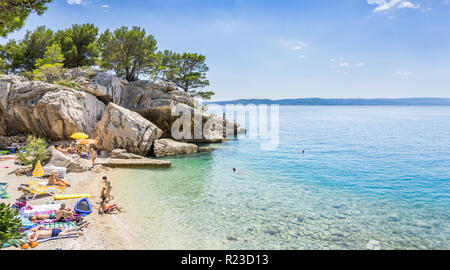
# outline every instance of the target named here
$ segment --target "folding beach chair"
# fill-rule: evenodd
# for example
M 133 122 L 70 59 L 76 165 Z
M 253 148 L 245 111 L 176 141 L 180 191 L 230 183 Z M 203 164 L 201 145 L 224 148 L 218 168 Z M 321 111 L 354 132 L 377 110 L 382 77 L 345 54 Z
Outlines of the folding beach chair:
M 58 167 L 51 164 L 48 164 L 43 167 L 44 175 L 44 176 L 48 176 L 51 175 L 52 172 L 55 171 L 57 179 L 64 179 L 66 172 L 67 169 L 63 167 Z
M 40 185 L 36 182 L 35 181 L 32 185 L 22 186 L 18 187 L 23 193 L 22 197 L 23 196 L 26 200 L 34 200 L 37 196 L 42 195 L 48 195 L 52 196 L 59 193 L 63 192 L 63 190 L 67 187 L 63 186 L 46 186 Z

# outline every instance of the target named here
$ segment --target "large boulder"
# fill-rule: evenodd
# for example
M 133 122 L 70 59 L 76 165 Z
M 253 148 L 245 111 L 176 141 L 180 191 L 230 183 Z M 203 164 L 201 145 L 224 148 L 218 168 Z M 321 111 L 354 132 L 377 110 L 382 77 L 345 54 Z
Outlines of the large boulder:
M 175 155 L 186 154 L 197 153 L 198 151 L 198 146 L 194 144 L 174 141 L 175 140 L 169 139 L 160 139 L 155 141 L 153 149 L 153 154 L 157 157 L 171 156 Z
M 0 135 L 12 136 L 11 135 L 31 133 L 38 136 L 56 140 L 68 139 L 70 135 L 76 132 L 83 132 L 89 134 L 93 132 L 97 122 L 101 119 L 105 107 L 104 103 L 100 102 L 96 97 L 88 93 L 65 87 L 58 85 L 50 84 L 38 81 L 28 81 L 21 77 L 17 76 L 0 75 Z
M 109 158 L 118 159 L 141 159 L 144 157 L 135 154 L 129 153 L 124 149 L 113 149 L 109 155 Z
M 98 142 L 97 147 L 102 150 L 111 151 L 117 148 L 122 148 L 132 153 L 145 156 L 150 152 L 154 140 L 159 139 L 163 132 L 155 125 L 137 113 L 124 108 L 111 102 L 108 105 L 105 110 L 102 118 L 95 129 L 93 136 Z
M 75 154 L 71 155 L 69 154 L 65 154 L 55 148 L 52 146 L 47 149 L 51 156 L 48 163 L 53 165 L 57 167 L 65 167 L 68 173 L 73 172 L 84 172 L 89 170 L 92 166 L 92 161 L 90 160 L 84 159 L 79 156 Z

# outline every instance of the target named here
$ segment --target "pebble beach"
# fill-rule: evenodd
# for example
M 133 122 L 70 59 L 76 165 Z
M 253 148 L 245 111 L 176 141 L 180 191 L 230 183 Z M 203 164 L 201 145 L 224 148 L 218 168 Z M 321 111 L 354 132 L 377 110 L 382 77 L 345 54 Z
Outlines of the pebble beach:
M 81 173 L 68 173 L 64 180 L 70 183 L 70 187 L 66 188 L 63 194 L 69 194 L 88 193 L 92 196 L 89 199 L 92 205 L 93 209 L 92 213 L 84 218 L 85 221 L 90 222 L 89 226 L 83 230 L 84 234 L 76 238 L 60 239 L 46 242 L 39 244 L 36 248 L 26 250 L 54 250 L 58 249 L 65 250 L 127 250 L 146 249 L 140 240 L 138 234 L 134 233 L 135 229 L 126 224 L 123 220 L 129 218 L 126 212 L 122 213 L 106 215 L 98 215 L 101 189 L 103 185 L 101 178 L 105 175 L 113 174 L 115 169 L 105 168 Z M 16 203 L 23 193 L 17 189 L 21 184 L 25 184 L 32 179 L 31 176 L 17 176 L 12 172 L 20 166 L 14 165 L 14 159 L 3 161 L 0 164 L 8 168 L 0 168 L 0 181 L 9 184 L 6 189 L 10 196 L 10 199 L 1 199 L 0 202 L 13 204 Z M 52 196 L 41 196 L 33 200 L 26 203 L 30 205 L 38 205 L 50 203 L 54 201 Z M 68 199 L 70 200 L 55 201 L 55 203 L 65 203 L 68 207 L 72 209 L 78 199 Z M 121 200 L 125 199 L 116 195 L 113 190 L 111 194 L 116 198 L 110 203 L 115 203 L 120 205 Z M 22 249 L 14 247 L 10 247 L 1 250 L 22 250 Z M 42 177 L 42 181 L 47 180 Z

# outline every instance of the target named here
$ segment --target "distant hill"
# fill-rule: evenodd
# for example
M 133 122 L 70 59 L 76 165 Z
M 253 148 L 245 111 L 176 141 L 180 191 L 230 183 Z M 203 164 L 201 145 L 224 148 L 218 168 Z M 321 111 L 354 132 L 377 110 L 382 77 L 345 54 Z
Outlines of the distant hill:
M 289 105 L 322 106 L 450 106 L 450 98 L 412 98 L 390 99 L 378 98 L 380 99 L 333 99 L 311 98 L 300 98 L 298 99 L 283 99 L 279 100 L 261 99 L 244 99 L 229 101 L 205 102 L 208 104 L 216 104 L 220 105 L 231 104 L 241 104 L 245 105 L 250 104 L 269 104 Z

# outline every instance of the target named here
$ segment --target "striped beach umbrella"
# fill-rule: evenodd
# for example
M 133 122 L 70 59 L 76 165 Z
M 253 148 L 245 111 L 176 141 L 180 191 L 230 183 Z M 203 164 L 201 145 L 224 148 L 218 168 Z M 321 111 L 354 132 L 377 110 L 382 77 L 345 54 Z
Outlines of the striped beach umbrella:
M 44 172 L 40 161 L 38 161 L 33 171 L 32 176 L 35 177 L 40 177 L 44 176 Z

